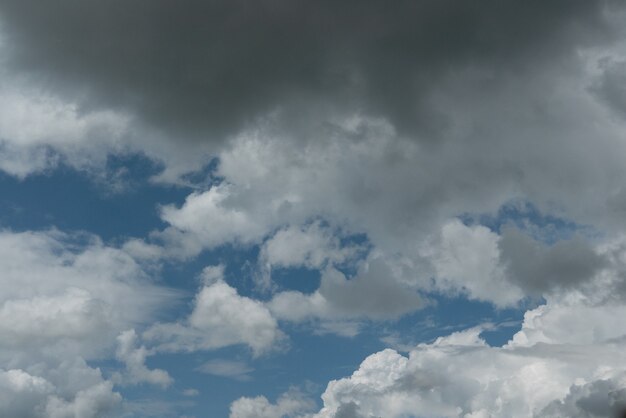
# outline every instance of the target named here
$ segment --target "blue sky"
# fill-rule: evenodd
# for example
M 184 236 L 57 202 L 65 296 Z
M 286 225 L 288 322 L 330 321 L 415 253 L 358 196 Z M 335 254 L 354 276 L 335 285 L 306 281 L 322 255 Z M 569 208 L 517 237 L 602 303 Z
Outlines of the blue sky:
M 623 27 L 624 6 L 612 1 L 543 2 L 426 0 L 411 3 L 272 1 L 254 2 L 62 1 L 46 4 L 11 0 L 0 5 L 0 416 L 67 418 L 114 417 L 347 418 L 612 417 L 626 409 L 626 231 L 623 226 L 626 209 L 626 34 Z

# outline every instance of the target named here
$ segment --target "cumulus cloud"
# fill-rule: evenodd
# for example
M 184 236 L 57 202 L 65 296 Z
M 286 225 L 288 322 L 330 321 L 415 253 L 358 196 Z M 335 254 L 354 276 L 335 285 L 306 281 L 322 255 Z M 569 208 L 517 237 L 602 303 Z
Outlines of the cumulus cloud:
M 62 356 L 73 354 L 91 357 L 101 355 L 114 347 L 116 335 L 133 325 L 149 322 L 157 309 L 176 294 L 172 291 L 153 284 L 141 265 L 123 251 L 103 245 L 95 236 L 66 234 L 58 231 L 17 233 L 4 230 L 0 234 L 0 261 L 3 271 L 0 281 L 3 291 L 0 300 L 0 327 L 4 337 L 0 343 L 1 348 L 0 357 L 5 361 L 13 356 L 27 356 L 45 351 L 46 356 Z
M 0 397 L 0 412 L 3 416 L 54 417 L 88 417 L 115 416 L 119 414 L 122 398 L 113 388 L 113 383 L 102 376 L 99 369 L 91 368 L 85 360 L 100 359 L 112 356 L 116 343 L 115 336 L 131 326 L 152 322 L 156 309 L 168 305 L 177 294 L 153 283 L 143 267 L 122 250 L 104 245 L 97 237 L 86 234 L 67 234 L 55 230 L 40 232 L 13 232 L 5 230 L 0 233 L 0 264 L 3 272 L 0 283 L 3 290 L 0 300 L 0 367 L 2 371 L 3 393 Z
M 489 301 L 499 306 L 513 305 L 525 296 L 517 286 L 511 284 L 507 279 L 501 261 L 500 236 L 482 225 L 468 226 L 457 220 L 451 220 L 443 225 L 439 233 L 434 234 L 432 238 L 426 240 L 420 253 L 424 259 L 428 260 L 434 279 L 434 289 L 446 293 L 463 294 L 472 299 Z
M 422 304 L 420 296 L 413 290 L 398 280 L 397 274 L 382 258 L 374 258 L 365 264 L 355 277 L 349 279 L 341 272 L 333 268 L 327 269 L 322 275 L 320 289 L 309 295 L 294 291 L 288 291 L 277 293 L 267 305 L 278 319 L 299 322 L 310 320 L 320 320 L 324 322 L 347 320 L 372 319 L 388 319 L 395 318 L 419 308 Z M 336 331 L 347 331 L 351 334 L 352 328 L 339 327 Z M 327 331 L 333 328 L 326 327 Z
M 360 413 L 346 416 L 402 417 L 407 416 L 442 417 L 518 417 L 541 416 L 590 416 L 581 411 L 578 415 L 549 415 L 572 408 L 583 411 L 586 406 L 572 406 L 574 397 L 585 397 L 578 388 L 600 380 L 617 379 L 609 391 L 603 392 L 604 386 L 598 385 L 596 397 L 587 403 L 605 413 L 596 416 L 605 416 L 617 404 L 623 383 L 618 383 L 623 372 L 623 345 L 606 344 L 604 337 L 574 337 L 576 343 L 566 339 L 544 342 L 537 339 L 521 345 L 515 341 L 524 339 L 528 325 L 525 321 L 524 327 L 509 344 L 501 348 L 488 346 L 479 336 L 481 329 L 472 329 L 438 338 L 434 343 L 417 345 L 406 357 L 390 349 L 369 356 L 351 376 L 330 382 L 322 397 L 325 407 L 314 417 L 337 417 L 349 410 Z M 549 318 L 559 312 L 559 306 L 536 312 L 536 317 Z M 552 329 L 549 323 L 540 327 L 545 333 Z M 577 318 L 571 318 L 572 329 Z M 623 328 L 613 334 L 623 333 Z
M 59 418 L 82 417 L 91 418 L 116 416 L 120 411 L 122 398 L 120 394 L 113 391 L 113 384 L 102 379 L 99 370 L 90 368 L 83 362 L 78 360 L 70 363 L 63 363 L 55 369 L 44 371 L 45 377 L 19 369 L 0 370 L 0 386 L 2 390 L 0 397 L 0 410 L 3 415 L 15 417 L 46 417 Z
M 339 264 L 357 255 L 357 251 L 362 249 L 357 246 L 342 246 L 339 238 L 332 229 L 323 227 L 320 222 L 315 222 L 309 225 L 299 226 L 291 225 L 278 231 L 269 239 L 264 242 L 261 251 L 261 262 L 266 262 L 269 266 L 282 267 L 305 267 L 313 269 L 321 269 L 328 263 Z
M 324 405 L 320 411 L 307 417 L 404 417 L 408 416 L 477 418 L 482 417 L 610 417 L 623 410 L 626 384 L 624 363 L 625 359 L 626 327 L 621 319 L 626 315 L 626 306 L 616 290 L 624 281 L 623 247 L 620 240 L 611 244 L 604 244 L 594 249 L 594 253 L 606 261 L 605 267 L 593 273 L 584 283 L 573 286 L 561 286 L 559 291 L 546 294 L 544 304 L 526 312 L 520 330 L 502 347 L 489 346 L 480 335 L 486 329 L 481 326 L 454 333 L 408 349 L 408 356 L 392 349 L 385 349 L 366 358 L 351 376 L 329 382 L 322 398 Z M 530 263 L 541 266 L 540 262 L 530 259 Z M 561 262 L 556 255 L 555 265 L 560 266 Z M 548 252 L 561 250 L 553 246 Z
M 122 333 L 117 337 L 118 347 L 116 351 L 116 358 L 124 363 L 126 367 L 126 373 L 122 375 L 118 374 L 117 376 L 121 383 L 137 384 L 145 382 L 157 385 L 165 388 L 171 384 L 173 380 L 166 371 L 159 369 L 149 369 L 145 363 L 146 359 L 150 353 L 148 349 L 144 346 L 137 347 L 138 336 L 133 328 Z
M 284 337 L 278 326 L 277 322 L 268 309 L 261 302 L 239 295 L 236 289 L 227 284 L 222 278 L 223 268 L 209 267 L 205 272 L 206 282 L 196 295 L 192 312 L 185 320 L 179 322 L 154 324 L 143 333 L 142 337 L 154 344 L 156 350 L 169 352 L 207 350 L 238 344 L 248 345 L 256 356 L 273 349 Z
M 314 402 L 297 389 L 293 389 L 283 394 L 277 399 L 276 403 L 270 403 L 268 399 L 262 396 L 252 398 L 244 397 L 238 399 L 231 404 L 229 418 L 257 418 L 296 417 L 314 408 Z
M 536 416 L 541 418 L 562 417 L 582 418 L 591 416 L 596 417 L 622 417 L 626 409 L 626 383 L 621 375 L 614 379 L 597 380 L 583 385 L 573 385 L 565 399 L 553 401 L 538 414 Z

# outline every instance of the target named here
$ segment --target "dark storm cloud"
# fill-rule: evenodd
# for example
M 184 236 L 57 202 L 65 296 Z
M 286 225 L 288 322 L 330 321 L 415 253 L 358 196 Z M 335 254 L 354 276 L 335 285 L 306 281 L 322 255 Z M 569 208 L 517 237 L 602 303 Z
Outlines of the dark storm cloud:
M 85 109 L 114 107 L 128 112 L 176 137 L 220 138 L 273 111 L 282 109 L 284 120 L 295 126 L 340 110 L 364 112 L 389 118 L 402 133 L 432 133 L 442 121 L 424 102 L 428 92 L 446 73 L 471 66 L 499 72 L 523 72 L 546 60 L 553 60 L 577 46 L 606 37 L 610 32 L 603 20 L 604 0 L 494 0 L 350 1 L 263 0 L 259 1 L 65 0 L 42 2 L 31 0 L 6 0 L 0 3 L 0 14 L 12 69 L 31 76 L 49 88 L 80 102 Z

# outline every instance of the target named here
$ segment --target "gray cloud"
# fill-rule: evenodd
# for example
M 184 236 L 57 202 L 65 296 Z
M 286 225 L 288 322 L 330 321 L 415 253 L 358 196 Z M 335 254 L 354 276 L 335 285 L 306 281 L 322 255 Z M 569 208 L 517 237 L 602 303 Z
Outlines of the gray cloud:
M 601 74 L 596 83 L 597 84 L 591 88 L 602 98 L 620 115 L 626 117 L 626 61 L 614 60 L 605 57 L 601 62 Z
M 605 380 L 599 380 L 583 385 L 573 385 L 570 389 L 569 394 L 562 400 L 556 400 L 552 402 L 539 413 L 534 416 L 538 418 L 557 418 L 566 416 L 573 418 L 599 417 L 614 418 L 619 418 L 623 417 L 626 410 L 626 391 L 620 383 L 612 378 Z
M 79 101 L 84 111 L 96 108 L 123 109 L 176 137 L 217 138 L 236 132 L 256 118 L 277 110 L 284 111 L 283 127 L 292 128 L 312 117 L 308 110 L 321 118 L 342 108 L 386 117 L 402 132 L 434 132 L 443 121 L 427 104 L 427 93 L 441 76 L 466 68 L 479 68 L 497 72 L 532 72 L 538 63 L 566 55 L 577 47 L 606 39 L 612 33 L 603 13 L 609 1 L 501 1 L 461 2 L 446 0 L 385 2 L 283 1 L 197 1 L 179 2 L 144 0 L 129 2 L 118 0 L 104 2 L 64 0 L 51 3 L 8 0 L 0 5 L 4 39 L 10 41 L 8 67 L 33 77 L 48 88 Z
M 555 289 L 566 289 L 575 287 L 588 280 L 603 267 L 607 265 L 607 259 L 591 247 L 589 243 L 578 237 L 568 240 L 560 241 L 550 247 L 513 228 L 506 228 L 502 234 L 502 238 L 499 243 L 501 261 L 505 264 L 509 279 L 530 294 L 539 295 Z

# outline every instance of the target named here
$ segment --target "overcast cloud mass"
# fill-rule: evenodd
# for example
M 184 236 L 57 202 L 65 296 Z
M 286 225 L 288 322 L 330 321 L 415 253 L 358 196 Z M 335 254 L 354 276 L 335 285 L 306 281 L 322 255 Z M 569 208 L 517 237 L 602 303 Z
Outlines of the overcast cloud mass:
M 618 0 L 416 0 L 412 1 L 156 0 L 0 0 L 0 405 L 1 417 L 437 418 L 615 418 L 626 408 L 626 3 Z

